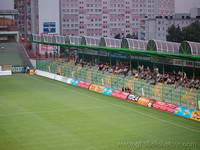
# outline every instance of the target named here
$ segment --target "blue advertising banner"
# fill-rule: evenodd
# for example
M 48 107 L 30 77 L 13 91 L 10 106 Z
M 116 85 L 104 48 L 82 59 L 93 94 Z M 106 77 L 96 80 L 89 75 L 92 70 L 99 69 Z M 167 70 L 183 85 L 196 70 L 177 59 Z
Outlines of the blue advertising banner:
M 195 110 L 191 108 L 188 108 L 184 106 L 179 106 L 181 107 L 176 107 L 178 108 L 174 109 L 174 114 L 185 117 L 186 118 L 190 118 L 192 114 Z
M 43 32 L 47 34 L 50 33 L 56 33 L 56 22 L 44 22 L 43 25 Z
M 81 81 L 79 80 L 72 80 L 71 83 L 72 86 L 78 86 L 78 83 Z
M 111 96 L 113 91 L 116 89 L 110 88 L 105 88 L 102 92 L 102 94 L 109 96 Z

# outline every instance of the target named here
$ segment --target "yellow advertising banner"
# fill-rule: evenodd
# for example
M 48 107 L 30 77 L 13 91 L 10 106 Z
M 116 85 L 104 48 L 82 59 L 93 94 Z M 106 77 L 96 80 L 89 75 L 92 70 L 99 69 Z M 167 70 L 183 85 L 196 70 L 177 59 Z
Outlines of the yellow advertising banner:
M 102 92 L 105 88 L 105 87 L 93 84 L 92 84 L 89 89 L 90 90 L 95 92 L 102 93 Z
M 195 120 L 200 122 L 200 111 L 194 111 L 191 116 L 191 119 Z

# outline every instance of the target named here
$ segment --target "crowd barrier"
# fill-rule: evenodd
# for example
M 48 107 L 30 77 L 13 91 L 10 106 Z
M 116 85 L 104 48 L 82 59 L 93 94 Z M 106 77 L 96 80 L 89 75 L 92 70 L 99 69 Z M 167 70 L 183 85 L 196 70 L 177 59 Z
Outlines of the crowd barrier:
M 151 98 L 147 98 L 142 96 L 138 96 L 133 94 L 131 94 L 117 90 L 113 88 L 106 88 L 102 86 L 85 82 L 71 78 L 64 77 L 62 76 L 47 72 L 38 70 L 36 70 L 35 73 L 40 76 L 46 77 L 50 79 L 56 80 L 70 85 L 75 86 L 82 88 L 88 89 L 88 90 L 103 94 L 105 95 L 115 97 L 124 100 L 142 105 L 146 107 L 151 107 L 155 109 L 159 110 L 173 114 L 187 118 L 194 119 L 192 120 L 200 121 L 200 111 L 196 111 L 196 110 L 192 108 L 188 108 L 185 106 L 180 106 L 166 102 L 152 100 Z
M 119 90 L 116 90 L 112 91 L 112 92 L 111 96 L 114 97 L 125 100 L 127 100 L 127 98 L 129 94 L 130 93 L 126 93 Z
M 72 78 L 67 78 L 66 82 L 67 84 L 71 84 L 73 80 Z
M 12 75 L 12 72 L 10 71 L 0 71 L 0 76 L 3 76 Z
M 154 109 L 156 109 L 170 113 L 174 113 L 174 110 L 179 106 L 165 102 L 159 101 L 157 101 L 152 104 L 154 105 L 152 105 Z
M 200 122 L 200 111 L 194 111 L 191 116 L 191 119 L 195 120 Z
M 140 97 L 141 96 L 138 96 L 131 94 L 128 96 L 128 100 L 131 102 L 133 102 L 137 103 Z
M 86 82 L 81 81 L 79 82 L 78 82 L 77 86 L 81 88 L 89 89 L 89 88 L 91 84 Z
M 88 89 L 91 91 L 97 92 L 98 93 L 102 93 L 102 92 L 105 88 L 105 87 L 94 84 L 91 84 L 90 88 Z
M 78 86 L 78 82 L 79 84 L 80 80 L 74 80 L 76 79 L 72 80 L 71 85 L 74 86 Z
M 102 92 L 102 94 L 109 96 L 111 96 L 113 91 L 116 89 L 110 88 L 105 88 Z
M 144 97 L 140 97 L 137 103 L 146 107 L 152 107 L 152 105 L 154 101 L 152 99 Z
M 174 114 L 179 115 L 177 116 L 182 116 L 186 118 L 190 118 L 192 114 L 195 110 L 191 108 L 188 108 L 184 106 L 180 106 L 175 109 L 174 110 Z

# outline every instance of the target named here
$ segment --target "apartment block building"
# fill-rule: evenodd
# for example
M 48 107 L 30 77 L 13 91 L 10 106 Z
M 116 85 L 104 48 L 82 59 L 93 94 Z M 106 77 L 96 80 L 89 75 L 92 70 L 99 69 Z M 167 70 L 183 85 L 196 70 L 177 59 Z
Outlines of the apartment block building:
M 140 21 L 145 18 L 154 18 L 157 16 L 173 16 L 175 13 L 175 0 L 60 0 L 60 22 L 61 34 L 66 35 L 83 35 L 88 36 L 109 37 L 113 37 L 117 34 L 125 35 L 130 34 L 138 34 L 139 29 L 140 25 Z
M 38 7 L 38 0 L 14 0 L 14 8 L 18 10 L 19 14 L 18 19 L 18 29 L 20 33 L 20 37 L 22 37 L 26 38 L 27 34 L 30 33 L 37 33 L 39 32 L 38 19 L 39 18 L 38 15 L 39 12 Z
M 200 8 L 191 8 L 190 10 L 191 18 L 193 18 L 200 17 Z
M 151 39 L 157 40 L 161 40 L 166 41 L 167 39 L 168 29 L 173 25 L 177 26 L 175 27 L 180 27 L 181 29 L 188 26 L 193 23 L 197 21 L 200 21 L 200 18 L 197 16 L 192 15 L 192 13 L 188 14 L 181 13 L 183 14 L 174 14 L 176 15 L 172 17 L 168 16 L 162 17 L 161 16 L 154 18 L 147 19 L 149 18 L 147 18 L 143 20 L 142 19 L 140 23 L 139 34 L 139 39 L 142 40 L 153 40 Z M 197 18 L 194 18 L 195 17 Z

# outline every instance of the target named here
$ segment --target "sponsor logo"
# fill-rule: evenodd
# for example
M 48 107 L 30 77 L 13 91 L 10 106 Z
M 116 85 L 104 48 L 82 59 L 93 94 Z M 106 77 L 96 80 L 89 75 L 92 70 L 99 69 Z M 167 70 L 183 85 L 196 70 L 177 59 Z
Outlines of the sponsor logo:
M 129 95 L 128 98 L 130 100 L 135 101 L 133 102 L 138 102 L 138 101 L 140 97 L 138 96 L 133 95 Z

